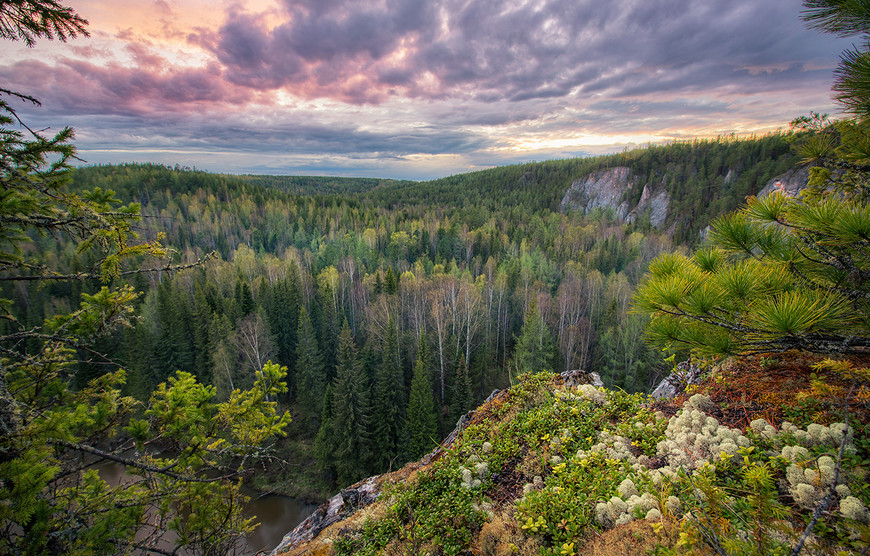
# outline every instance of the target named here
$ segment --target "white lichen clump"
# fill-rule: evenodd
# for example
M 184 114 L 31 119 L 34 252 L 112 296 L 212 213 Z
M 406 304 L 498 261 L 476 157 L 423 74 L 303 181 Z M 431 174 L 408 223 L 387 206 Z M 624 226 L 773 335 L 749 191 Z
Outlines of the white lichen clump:
M 576 389 L 579 395 L 583 398 L 598 404 L 604 404 L 607 398 L 605 390 L 602 388 L 597 388 L 589 384 L 584 384 L 577 387 Z
M 631 454 L 631 442 L 628 438 L 618 435 L 614 435 L 608 429 L 604 429 L 599 432 L 599 442 L 592 446 L 588 451 L 580 450 L 575 454 L 575 460 L 581 460 L 594 453 L 602 453 L 611 459 L 624 460 L 634 465 L 638 460 Z
M 461 476 L 461 486 L 467 489 L 471 489 L 480 487 L 483 481 L 489 473 L 489 467 L 487 462 L 482 460 L 476 455 L 471 455 L 467 461 L 468 467 L 460 465 L 459 469 Z
M 649 460 L 646 456 L 633 457 L 630 440 L 604 429 L 598 435 L 599 441 L 588 450 L 578 450 L 574 461 L 581 461 L 597 453 L 630 463 L 634 471 L 657 487 L 673 480 L 681 470 L 698 473 L 703 468 L 745 454 L 741 449 L 752 446 L 750 439 L 739 430 L 723 426 L 709 413 L 717 407 L 707 396 L 696 394 L 686 401 L 681 411 L 669 419 L 664 437 L 657 445 L 657 454 L 666 464 L 654 470 L 645 467 Z M 758 438 L 771 442 L 774 448 L 769 457 L 781 457 L 789 462 L 784 483 L 797 505 L 805 509 L 813 509 L 831 489 L 836 475 L 836 461 L 829 455 L 813 456 L 812 450 L 829 449 L 836 451 L 846 434 L 845 453 L 852 454 L 856 451 L 852 440 L 853 431 L 840 422 L 827 426 L 813 423 L 803 430 L 789 422 L 783 422 L 780 431 L 762 418 L 750 423 L 750 428 Z M 660 519 L 663 511 L 676 516 L 681 515 L 682 505 L 679 498 L 670 495 L 660 508 L 649 493 L 639 494 L 643 490 L 635 480 L 626 477 L 616 489 L 619 495 L 598 503 L 595 510 L 596 520 L 604 527 L 611 527 L 631 521 L 637 515 L 645 515 L 647 519 Z M 865 523 L 870 522 L 870 512 L 845 484 L 837 484 L 835 490 L 840 502 L 840 512 L 844 517 Z M 848 483 L 847 474 L 841 471 L 837 483 Z
M 682 410 L 669 420 L 664 439 L 657 444 L 657 456 L 666 458 L 669 464 L 670 471 L 675 471 L 681 467 L 687 470 L 693 470 L 712 460 L 725 459 L 735 455 L 740 447 L 749 447 L 750 441 L 739 430 L 721 426 L 717 420 L 704 412 L 715 408 L 715 404 L 706 396 L 696 394 L 686 401 Z
M 836 463 L 831 456 L 825 455 L 815 458 L 806 446 L 838 449 L 845 435 L 846 439 L 844 453 L 855 453 L 855 447 L 852 441 L 853 431 L 850 426 L 847 430 L 845 423 L 835 423 L 829 426 L 812 423 L 804 431 L 785 421 L 779 434 L 788 434 L 798 442 L 807 445 L 785 445 L 778 455 L 790 462 L 786 470 L 786 481 L 789 493 L 798 505 L 804 509 L 812 509 L 826 496 L 834 482 L 836 471 Z M 834 490 L 841 503 L 851 495 L 851 489 L 845 484 L 838 484 Z M 845 483 L 848 479 L 847 474 L 841 472 L 838 482 Z
M 661 518 L 661 514 L 657 507 L 656 498 L 651 494 L 646 492 L 641 495 L 633 494 L 624 499 L 618 496 L 611 497 L 609 501 L 597 503 L 595 510 L 597 522 L 604 527 L 618 526 L 632 521 L 636 514 L 642 515 L 651 520 Z M 630 490 L 634 490 L 634 483 L 627 479 L 630 484 Z M 627 485 L 624 480 L 620 487 Z
M 533 477 L 533 482 L 525 484 L 523 488 L 523 495 L 525 496 L 533 491 L 538 490 L 542 490 L 544 487 L 544 483 L 542 477 L 537 475 Z
M 863 523 L 870 523 L 870 513 L 859 498 L 849 496 L 840 501 L 840 512 L 843 517 Z

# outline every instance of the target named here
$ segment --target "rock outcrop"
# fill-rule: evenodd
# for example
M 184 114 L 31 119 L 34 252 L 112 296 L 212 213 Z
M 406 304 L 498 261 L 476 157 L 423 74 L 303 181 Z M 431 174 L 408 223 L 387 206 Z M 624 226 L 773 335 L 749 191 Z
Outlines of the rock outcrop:
M 419 460 L 408 464 L 398 471 L 370 477 L 344 489 L 317 508 L 312 514 L 284 537 L 279 545 L 271 554 L 275 556 L 281 555 L 294 556 L 316 552 L 314 545 L 321 547 L 331 543 L 328 529 L 336 530 L 355 520 L 361 520 L 368 507 L 377 502 L 384 484 L 391 483 L 404 482 L 421 470 L 425 469 L 442 456 L 445 450 L 453 445 L 459 434 L 472 422 L 486 416 L 490 410 L 486 408 L 492 403 L 499 403 L 507 397 L 508 390 L 494 390 L 479 408 L 468 412 L 459 419 L 453 431 L 432 451 Z M 560 373 L 563 385 L 575 388 L 588 383 L 596 387 L 604 386 L 598 373 L 579 370 L 573 370 Z
M 317 508 L 311 515 L 285 536 L 272 553 L 272 556 L 292 554 L 303 554 L 308 553 L 306 545 L 330 526 L 351 519 L 362 510 L 378 500 L 384 483 L 389 482 L 395 483 L 403 480 L 420 469 L 428 466 L 437 459 L 445 449 L 449 448 L 474 417 L 475 409 L 460 417 L 453 431 L 432 451 L 418 461 L 410 463 L 398 471 L 369 477 L 344 489 Z M 487 399 L 485 403 L 495 399 L 505 391 L 494 390 Z
M 673 372 L 662 380 L 649 396 L 654 399 L 663 399 L 672 398 L 686 390 L 687 386 L 698 383 L 703 373 L 701 368 L 687 360 L 678 364 Z
M 803 167 L 790 170 L 785 173 L 770 180 L 758 193 L 757 197 L 764 197 L 774 191 L 780 191 L 787 196 L 792 197 L 797 196 L 801 191 L 807 187 L 809 176 L 809 167 Z
M 634 185 L 634 179 L 628 167 L 615 167 L 594 172 L 585 178 L 573 182 L 561 201 L 561 210 L 582 210 L 586 213 L 598 208 L 605 210 L 612 209 L 616 218 L 631 222 L 648 210 L 651 225 L 658 228 L 664 223 L 670 202 L 670 194 L 662 187 L 653 187 L 645 186 L 637 205 L 631 206 L 625 198 Z

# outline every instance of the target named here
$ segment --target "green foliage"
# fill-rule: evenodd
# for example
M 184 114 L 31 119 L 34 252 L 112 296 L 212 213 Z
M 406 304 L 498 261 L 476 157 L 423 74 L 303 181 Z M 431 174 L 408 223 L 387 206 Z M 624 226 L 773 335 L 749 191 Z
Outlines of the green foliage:
M 517 374 L 522 374 L 547 370 L 552 372 L 553 349 L 553 342 L 549 331 L 541 316 L 536 299 L 532 298 L 525 315 L 521 332 L 515 347 L 514 357 Z
M 304 423 L 311 430 L 317 430 L 323 405 L 324 390 L 327 384 L 325 371 L 313 327 L 307 312 L 303 306 L 300 311 L 296 350 L 297 386 L 297 401 L 303 416 Z
M 391 318 L 388 325 L 387 334 L 381 355 L 381 361 L 376 373 L 373 388 L 373 422 L 374 430 L 373 439 L 375 456 L 378 460 L 376 464 L 378 469 L 396 469 L 401 462 L 404 450 L 403 442 L 406 438 L 406 409 L 405 388 L 403 374 L 398 362 L 397 327 L 395 321 Z
M 414 367 L 414 373 L 407 407 L 408 453 L 410 459 L 418 459 L 434 446 L 437 441 L 437 418 L 435 402 L 432 387 L 432 380 L 427 351 L 423 337 L 421 337 L 416 361 Z
M 371 414 L 368 387 L 365 383 L 356 348 L 348 323 L 345 321 L 339 338 L 337 375 L 334 384 L 331 414 L 328 433 L 332 436 L 329 442 L 331 449 L 331 463 L 335 468 L 340 484 L 349 484 L 364 477 L 368 470 L 368 463 L 372 457 L 370 432 Z M 323 426 L 328 426 L 325 420 Z
M 235 391 L 228 402 L 215 402 L 215 388 L 198 384 L 191 374 L 180 372 L 155 391 L 140 420 L 136 416 L 140 403 L 121 394 L 126 374 L 120 370 L 94 379 L 87 387 L 77 391 L 69 389 L 63 377 L 63 352 L 51 354 L 58 364 L 20 366 L 6 376 L 18 406 L 16 430 L 2 440 L 0 471 L 5 486 L 0 491 L 4 532 L 0 539 L 4 553 L 102 553 L 151 546 L 170 528 L 178 534 L 177 545 L 206 554 L 223 553 L 256 523 L 242 514 L 244 498 L 237 483 L 225 479 L 242 476 L 242 462 L 266 454 L 256 447 L 269 438 L 281 434 L 291 418 L 276 411 L 275 403 L 265 398 L 281 391 L 286 370 L 268 363 L 251 391 Z M 118 485 L 108 485 L 93 468 L 82 462 L 107 462 L 124 468 L 128 477 Z M 96 447 L 103 443 L 119 446 L 110 452 Z M 156 456 L 159 447 L 170 449 Z
M 4 98 L 0 103 L 0 282 L 13 285 L 39 284 L 46 289 L 66 285 L 71 304 L 81 293 L 78 309 L 45 314 L 42 319 L 15 311 L 4 286 L 0 305 L 0 552 L 13 554 L 79 554 L 116 553 L 155 549 L 167 530 L 177 533 L 176 546 L 202 554 L 225 554 L 243 534 L 252 530 L 254 518 L 243 516 L 244 498 L 239 489 L 245 462 L 265 454 L 259 445 L 282 432 L 291 419 L 269 399 L 285 390 L 285 368 L 266 363 L 250 391 L 235 390 L 226 402 L 215 401 L 215 388 L 198 383 L 192 374 L 179 372 L 152 394 L 147 406 L 122 393 L 128 375 L 92 346 L 117 329 L 132 326 L 137 289 L 119 279 L 141 275 L 141 261 L 169 256 L 158 235 L 150 241 L 138 240 L 139 207 L 137 203 L 122 204 L 111 189 L 96 187 L 72 192 L 65 188 L 75 151 L 69 127 L 48 138 L 24 125 Z M 0 5 L 0 37 L 32 43 L 39 37 L 66 39 L 84 33 L 86 22 L 72 10 L 50 0 L 28 0 Z M 32 245 L 47 237 L 78 242 L 64 265 Z M 82 356 L 110 365 L 74 389 L 71 374 Z M 110 485 L 100 475 L 108 464 L 122 468 L 126 480 Z M 38 103 L 35 99 L 0 88 L 1 95 Z M 180 269 L 167 262 L 158 269 L 167 273 Z

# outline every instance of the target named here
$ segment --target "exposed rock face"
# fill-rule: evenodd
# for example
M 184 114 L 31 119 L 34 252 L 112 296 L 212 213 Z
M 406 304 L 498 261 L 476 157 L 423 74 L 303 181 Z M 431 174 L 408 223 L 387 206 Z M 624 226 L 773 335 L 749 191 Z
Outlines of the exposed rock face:
M 670 201 L 670 194 L 663 188 L 658 190 L 654 193 L 651 193 L 648 186 L 644 186 L 641 198 L 637 206 L 628 216 L 627 221 L 633 221 L 639 213 L 640 214 L 649 209 L 650 226 L 659 228 L 664 222 L 666 218 Z
M 576 180 L 570 187 L 563 198 L 561 205 L 562 210 L 582 208 L 586 212 L 599 208 L 607 209 L 613 208 L 618 218 L 625 219 L 629 212 L 628 203 L 622 200 L 624 195 L 628 192 L 632 185 L 629 168 L 625 167 L 616 167 L 595 172 L 591 174 L 584 180 Z
M 670 375 L 663 379 L 650 395 L 654 399 L 672 398 L 678 394 L 682 393 L 688 385 L 695 384 L 699 381 L 702 373 L 702 369 L 688 360 L 678 364 L 674 372 Z
M 331 524 L 343 520 L 358 510 L 370 504 L 376 500 L 380 492 L 380 486 L 377 480 L 379 476 L 368 478 L 341 491 L 319 507 L 292 531 L 285 535 L 278 547 L 272 553 L 273 555 L 280 554 L 294 547 L 309 541 Z
M 573 182 L 563 198 L 561 204 L 561 210 L 574 210 L 581 209 L 586 213 L 596 208 L 613 209 L 616 217 L 629 222 L 633 221 L 648 209 L 650 213 L 650 222 L 652 226 L 659 227 L 664 223 L 671 198 L 666 190 L 657 187 L 652 190 L 647 186 L 644 187 L 641 198 L 636 206 L 632 207 L 624 198 L 635 183 L 628 167 L 616 167 L 595 172 L 584 179 Z
M 596 387 L 602 387 L 604 384 L 599 374 L 595 372 L 587 372 L 580 370 L 571 370 L 560 373 L 565 385 L 565 386 L 574 387 L 586 384 L 590 384 Z
M 573 182 L 561 201 L 561 210 L 582 210 L 585 214 L 597 208 L 613 210 L 616 217 L 627 222 L 634 222 L 638 216 L 649 210 L 650 226 L 661 228 L 667 217 L 671 199 L 670 194 L 661 183 L 653 186 L 645 185 L 640 199 L 634 207 L 624 198 L 636 182 L 628 167 L 615 167 L 594 172 L 585 178 Z M 775 190 L 779 190 L 790 196 L 796 196 L 806 187 L 809 177 L 808 167 L 791 169 L 785 173 L 770 180 L 758 194 L 760 198 Z M 737 179 L 737 172 L 731 169 L 725 177 L 725 183 L 729 183 Z
M 801 191 L 807 187 L 809 176 L 809 167 L 794 169 L 790 170 L 785 173 L 770 180 L 766 185 L 756 196 L 760 198 L 765 196 L 776 190 L 783 192 L 786 196 L 793 197 L 798 195 Z

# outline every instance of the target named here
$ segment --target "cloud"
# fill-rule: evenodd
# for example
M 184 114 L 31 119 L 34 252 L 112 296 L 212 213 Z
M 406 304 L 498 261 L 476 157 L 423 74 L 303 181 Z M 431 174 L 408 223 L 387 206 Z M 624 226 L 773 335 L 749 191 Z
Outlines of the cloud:
M 679 136 L 772 129 L 809 110 L 828 110 L 832 66 L 848 42 L 805 29 L 799 18 L 801 0 L 619 0 L 293 0 L 234 0 L 222 4 L 203 0 L 155 1 L 123 13 L 111 6 L 112 23 L 94 27 L 91 40 L 12 50 L 0 67 L 3 86 L 32 94 L 44 102 L 42 109 L 22 108 L 25 114 L 47 124 L 70 123 L 78 129 L 80 146 L 92 153 L 161 152 L 185 157 L 182 163 L 225 171 L 243 168 L 279 168 L 281 163 L 306 168 L 357 168 L 408 177 L 407 170 L 424 159 L 451 166 L 444 174 L 503 162 L 579 155 L 624 146 L 632 133 L 660 141 Z M 581 142 L 595 134 L 595 148 Z
M 563 97 L 575 92 L 590 94 L 607 91 L 616 96 L 680 90 L 694 77 L 694 84 L 707 87 L 737 81 L 753 90 L 758 80 L 748 79 L 746 69 L 790 67 L 811 60 L 828 59 L 842 48 L 842 41 L 805 30 L 798 16 L 798 1 L 759 2 L 752 0 L 698 2 L 667 0 L 642 0 L 602 3 L 597 0 L 494 1 L 434 0 L 421 3 L 414 0 L 333 0 L 312 2 L 285 1 L 281 22 L 270 27 L 263 16 L 235 12 L 206 44 L 225 67 L 232 82 L 256 88 L 294 86 L 306 98 L 329 97 L 351 102 L 382 102 L 391 90 L 407 96 L 427 98 L 464 97 L 509 100 Z

